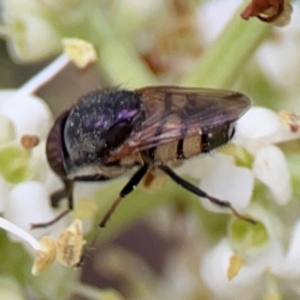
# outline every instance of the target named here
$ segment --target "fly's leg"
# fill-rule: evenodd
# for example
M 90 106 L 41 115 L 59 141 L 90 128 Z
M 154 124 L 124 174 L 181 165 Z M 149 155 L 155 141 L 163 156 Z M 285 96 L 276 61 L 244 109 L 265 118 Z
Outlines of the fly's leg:
M 113 203 L 109 210 L 107 211 L 99 225 L 101 228 L 105 227 L 106 223 L 109 219 L 112 214 L 123 198 L 124 198 L 133 191 L 133 190 L 139 183 L 146 173 L 148 169 L 148 165 L 144 164 L 141 168 L 137 170 L 137 171 L 125 186 L 121 191 L 119 194 L 119 196 Z
M 73 208 L 73 187 L 74 183 L 73 179 L 72 181 L 67 180 L 63 182 L 65 186 L 64 189 L 59 190 L 51 195 L 51 206 L 54 207 L 58 207 L 59 203 L 63 198 L 67 198 L 68 200 L 68 208 L 58 215 L 58 216 L 51 220 L 47 222 L 41 223 L 37 223 L 31 224 L 31 229 L 42 228 L 44 228 L 50 226 L 54 224 L 70 212 Z
M 57 208 L 59 207 L 59 203 L 60 203 L 62 199 L 67 198 L 68 192 L 67 194 L 67 190 L 68 189 L 64 188 L 62 189 L 61 189 L 51 194 L 50 200 L 51 204 L 51 205 L 53 208 Z
M 55 192 L 51 195 L 51 206 L 54 207 L 58 207 L 61 200 L 65 198 L 69 199 L 68 200 L 68 208 L 61 213 L 56 217 L 48 222 L 31 224 L 31 229 L 40 228 L 44 228 L 50 226 L 54 224 L 66 215 L 71 211 L 73 210 L 73 192 L 74 182 L 76 181 L 80 181 L 93 182 L 98 181 L 107 180 L 108 178 L 98 174 L 94 174 L 96 175 L 80 176 L 76 177 L 72 180 L 64 180 L 64 185 L 66 186 L 62 189 Z
M 73 190 L 73 180 L 64 180 L 64 188 L 55 192 L 51 194 L 51 200 L 50 198 L 51 204 L 51 205 L 53 208 L 57 208 L 59 207 L 59 203 L 65 198 L 70 199 L 68 202 L 68 206 L 72 211 L 73 207 L 73 202 L 72 198 Z
M 91 175 L 81 176 L 76 177 L 71 181 L 64 181 L 65 188 L 54 193 L 51 197 L 51 205 L 54 207 L 58 207 L 59 202 L 64 198 L 68 198 L 68 208 L 60 214 L 55 218 L 47 222 L 31 224 L 31 229 L 40 228 L 44 228 L 50 226 L 54 224 L 66 215 L 73 210 L 73 187 L 75 181 L 88 182 L 92 182 L 108 180 L 110 178 L 98 174 Z M 144 164 L 133 176 L 126 185 L 121 191 L 118 198 L 114 202 L 103 218 L 99 226 L 104 227 L 109 218 L 123 198 L 127 196 L 135 187 L 139 183 L 146 173 L 148 169 L 148 165 Z
M 205 192 L 187 181 L 179 176 L 168 167 L 169 166 L 161 165 L 163 166 L 159 166 L 159 168 L 178 184 L 187 190 L 196 195 L 207 199 L 218 206 L 230 209 L 234 215 L 241 219 L 256 225 L 257 222 L 252 219 L 242 215 L 237 212 L 235 208 L 231 205 L 231 203 L 227 201 L 223 201 L 209 195 Z

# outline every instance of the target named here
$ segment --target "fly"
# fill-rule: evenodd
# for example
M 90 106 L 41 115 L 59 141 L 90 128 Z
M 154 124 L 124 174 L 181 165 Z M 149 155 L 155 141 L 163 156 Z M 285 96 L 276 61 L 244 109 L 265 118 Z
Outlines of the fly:
M 179 176 L 168 166 L 169 162 L 180 159 L 187 159 L 201 153 L 206 153 L 228 142 L 233 136 L 235 132 L 235 122 L 250 108 L 251 103 L 248 97 L 238 92 L 215 89 L 190 88 L 171 86 L 152 86 L 131 91 L 108 88 L 91 92 L 84 96 L 72 107 L 57 118 L 48 136 L 46 147 L 47 158 L 52 169 L 64 182 L 64 189 L 55 192 L 51 198 L 52 207 L 56 207 L 61 199 L 66 197 L 68 201 L 68 209 L 49 222 L 37 224 L 33 224 L 33 228 L 49 226 L 57 221 L 73 209 L 73 186 L 76 181 L 105 181 L 122 175 L 133 168 L 137 168 L 136 172 L 120 192 L 118 197 L 102 219 L 99 227 L 104 227 L 117 206 L 139 183 L 150 168 L 158 168 L 185 189 L 222 207 L 229 208 L 237 217 L 253 223 L 253 220 L 239 214 L 230 203 L 213 197 Z

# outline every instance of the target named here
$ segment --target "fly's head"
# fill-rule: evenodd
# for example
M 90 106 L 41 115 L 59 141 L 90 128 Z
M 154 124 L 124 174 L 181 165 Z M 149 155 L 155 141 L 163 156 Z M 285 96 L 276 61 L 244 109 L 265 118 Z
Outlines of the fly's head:
M 56 121 L 48 137 L 47 146 L 47 157 L 52 168 L 56 173 L 62 177 L 75 170 L 82 167 L 92 166 L 96 166 L 100 167 L 104 165 L 111 152 L 119 147 L 122 143 L 130 134 L 133 126 L 139 119 L 142 115 L 141 102 L 138 96 L 133 92 L 107 89 L 92 92 L 82 97 L 70 110 L 59 117 Z

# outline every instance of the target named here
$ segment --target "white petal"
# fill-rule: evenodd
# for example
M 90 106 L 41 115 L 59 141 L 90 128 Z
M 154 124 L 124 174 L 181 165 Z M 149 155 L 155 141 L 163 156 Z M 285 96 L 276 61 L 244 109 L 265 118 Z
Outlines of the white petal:
M 8 1 L 4 1 L 4 11 L 3 15 L 5 23 L 9 33 L 7 40 L 7 46 L 10 53 L 14 60 L 29 62 L 35 62 L 58 52 L 61 48 L 60 37 L 55 27 L 47 19 L 47 12 L 43 11 L 44 6 L 35 1 L 27 1 L 12 0 Z
M 274 146 L 268 146 L 258 151 L 255 157 L 253 167 L 253 171 L 256 177 L 267 186 L 270 190 L 276 202 L 281 205 L 285 204 L 290 200 L 291 196 L 291 181 L 290 174 L 285 157 L 282 151 L 278 148 Z
M 48 194 L 51 194 L 56 191 L 64 187 L 61 179 L 53 172 L 49 165 L 47 161 L 45 150 L 45 145 L 46 141 L 45 140 L 40 142 L 40 144 L 36 147 L 32 149 L 31 164 L 31 166 L 33 170 L 33 180 L 35 180 L 43 182 L 45 187 L 48 192 Z
M 41 140 L 38 145 L 32 149 L 31 154 L 31 161 L 30 159 L 31 166 L 33 170 L 33 180 L 42 181 L 44 182 L 48 176 L 49 171 L 50 173 L 50 168 L 47 161 L 46 157 L 45 146 L 46 140 Z
M 291 132 L 291 131 L 286 125 L 282 124 L 278 131 L 277 131 L 275 135 L 274 135 L 270 138 L 270 142 L 274 144 L 275 143 L 285 142 L 288 141 L 298 139 L 300 138 L 300 130 L 299 130 L 296 132 Z
M 212 168 L 216 163 L 216 162 L 223 161 L 223 163 L 227 162 L 229 164 L 233 164 L 235 159 L 231 156 L 220 153 L 214 152 L 212 152 L 208 154 L 203 154 L 192 158 L 187 160 L 184 160 L 182 165 L 176 168 L 176 172 L 180 175 L 188 175 L 196 179 L 199 179 L 203 177 L 207 174 L 207 170 Z
M 14 124 L 16 132 L 17 139 L 20 139 L 24 134 L 28 134 L 37 135 L 41 139 L 46 137 L 52 123 L 52 116 L 51 112 L 49 108 L 43 100 L 35 96 L 28 96 L 20 98 L 14 98 L 10 99 L 9 95 L 13 96 L 14 92 L 12 91 L 9 93 L 7 93 L 5 99 L 3 99 L 5 94 L 0 95 L 0 100 L 4 100 L 0 107 L 0 113 L 8 117 Z
M 249 205 L 251 198 L 254 185 L 254 178 L 251 170 L 247 168 L 235 166 L 232 162 L 222 159 L 222 156 L 210 158 L 210 165 L 203 165 L 205 172 L 201 180 L 200 188 L 210 195 L 222 200 L 229 201 L 239 212 L 243 213 Z M 206 199 L 202 199 L 202 203 L 208 210 L 224 212 L 225 210 L 213 204 Z
M 296 278 L 300 279 L 300 267 L 299 269 L 300 263 L 300 221 L 298 221 L 295 226 L 293 230 L 291 239 L 290 244 L 288 248 L 288 252 L 284 260 L 279 261 L 272 269 L 272 272 L 277 275 L 281 277 L 293 279 L 297 279 Z
M 223 300 L 232 299 L 252 299 L 259 291 L 260 286 L 259 285 L 263 269 L 259 267 L 248 267 L 247 265 L 243 266 L 238 274 L 230 282 L 227 277 L 227 272 L 229 265 L 230 258 L 234 253 L 230 247 L 227 240 L 224 239 L 214 248 L 207 254 L 205 256 L 201 265 L 201 273 L 205 283 L 216 296 Z
M 26 230 L 30 231 L 30 224 L 35 223 L 40 223 L 48 221 L 54 219 L 57 213 L 50 207 L 48 194 L 45 188 L 41 183 L 32 181 L 28 182 L 22 183 L 13 188 L 10 193 L 10 198 L 5 208 L 4 214 L 5 218 L 9 220 L 18 226 Z M 43 233 L 49 231 L 49 228 L 38 230 L 32 230 L 29 232 L 37 237 Z
M 260 47 L 258 48 L 257 57 L 260 64 L 265 74 L 274 85 L 283 88 L 290 89 L 295 86 L 296 86 L 299 81 L 300 57 L 299 50 L 299 41 L 291 36 L 286 36 L 282 35 L 277 39 L 265 43 Z M 295 16 L 293 14 L 292 20 Z
M 273 134 L 277 131 L 280 126 L 280 122 L 277 114 L 271 110 L 263 107 L 253 106 L 245 115 L 241 117 L 238 123 L 238 134 L 246 138 L 256 139 L 261 138 L 265 138 Z
M 15 136 L 15 129 L 13 123 L 9 118 L 5 116 L 0 114 L 0 129 L 1 127 L 0 136 L 0 144 L 5 144 L 3 143 L 8 142 L 14 140 Z
M 13 96 L 13 94 L 17 91 L 15 90 L 1 90 L 0 93 L 0 113 L 2 109 L 2 108 L 6 103 L 9 99 L 9 98 Z
M 291 132 L 288 127 L 281 123 L 280 119 L 278 114 L 271 110 L 266 108 L 256 106 L 258 107 L 252 107 L 237 123 L 236 129 L 236 133 L 234 137 L 233 142 L 246 148 L 249 152 L 254 154 L 263 147 L 272 143 L 276 143 L 300 138 L 300 132 Z
M 58 190 L 63 188 L 64 186 L 61 179 L 51 170 L 49 168 L 48 174 L 47 172 L 47 177 L 45 178 L 44 185 L 50 195 Z
M 274 138 L 274 137 L 281 128 L 282 126 L 279 119 L 278 115 L 276 113 L 269 109 L 261 107 L 253 107 L 237 122 L 237 128 L 235 137 L 233 141 L 238 144 L 243 145 L 249 151 L 253 153 L 258 149 L 270 143 Z
M 299 77 L 300 57 L 298 49 L 299 49 L 299 39 L 298 39 L 300 27 L 299 16 L 300 18 L 300 6 L 299 2 L 295 1 L 293 3 L 293 9 L 291 21 L 288 26 L 286 26 L 279 28 L 274 28 L 274 34 L 277 38 L 272 41 L 269 41 L 262 44 L 255 53 L 262 68 L 262 70 L 271 81 L 277 86 L 290 90 L 294 87 L 298 88 Z

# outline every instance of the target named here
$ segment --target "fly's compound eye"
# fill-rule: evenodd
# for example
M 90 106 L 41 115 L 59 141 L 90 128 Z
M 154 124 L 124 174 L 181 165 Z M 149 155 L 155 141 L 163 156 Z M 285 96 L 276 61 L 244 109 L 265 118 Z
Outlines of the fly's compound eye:
M 65 112 L 59 116 L 51 129 L 47 139 L 46 148 L 46 153 L 49 164 L 54 172 L 61 177 L 65 177 L 67 175 L 65 167 L 66 151 L 65 152 L 62 136 L 62 132 L 64 127 L 65 121 L 68 115 L 68 112 Z

